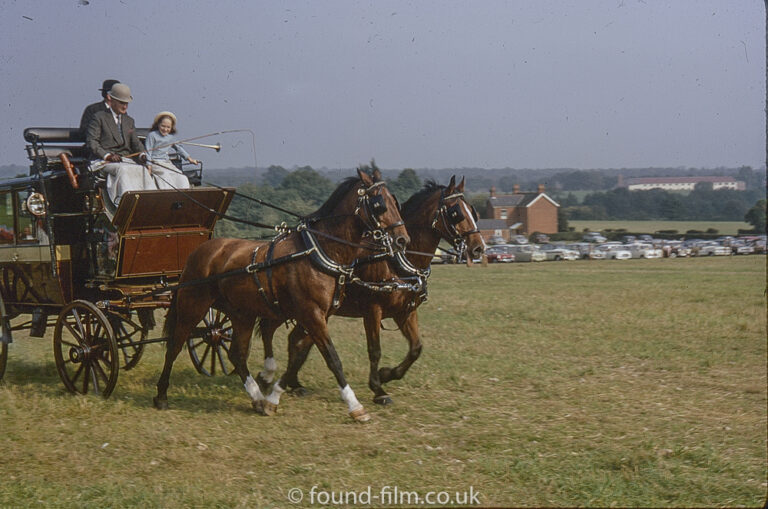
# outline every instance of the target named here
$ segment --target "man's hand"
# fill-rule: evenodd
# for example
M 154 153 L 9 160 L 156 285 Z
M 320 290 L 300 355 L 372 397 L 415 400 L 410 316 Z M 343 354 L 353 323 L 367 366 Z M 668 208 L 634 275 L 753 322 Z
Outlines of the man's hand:
M 147 154 L 145 153 L 143 153 L 138 156 L 140 163 L 146 165 L 147 163 Z
M 121 156 L 116 154 L 108 154 L 104 159 L 110 162 L 121 162 L 122 160 Z

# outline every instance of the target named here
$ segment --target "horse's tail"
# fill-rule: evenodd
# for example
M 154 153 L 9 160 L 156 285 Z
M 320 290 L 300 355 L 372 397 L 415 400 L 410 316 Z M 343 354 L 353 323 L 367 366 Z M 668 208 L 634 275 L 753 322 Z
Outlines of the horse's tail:
M 165 318 L 165 321 L 162 334 L 165 339 L 166 337 L 166 346 L 171 341 L 172 341 L 175 333 L 177 317 L 178 314 L 177 309 L 178 292 L 174 291 L 171 298 L 171 303 Z

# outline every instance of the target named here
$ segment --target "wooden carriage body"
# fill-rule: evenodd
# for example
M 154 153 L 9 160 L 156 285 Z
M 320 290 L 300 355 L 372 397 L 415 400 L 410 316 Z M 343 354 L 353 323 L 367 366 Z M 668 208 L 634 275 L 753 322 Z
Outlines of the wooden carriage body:
M 105 189 L 105 177 L 91 168 L 82 134 L 75 128 L 27 128 L 24 133 L 30 163 L 30 173 L 0 182 L 0 380 L 4 374 L 13 331 L 29 330 L 29 336 L 43 337 L 49 326 L 53 326 L 54 356 L 60 376 L 68 391 L 83 393 L 91 391 L 108 397 L 116 385 L 118 370 L 135 367 L 147 343 L 160 342 L 166 338 L 147 338 L 155 324 L 154 309 L 169 307 L 174 287 L 192 250 L 212 237 L 217 219 L 225 212 L 235 193 L 233 188 L 201 187 L 202 163 L 188 170 L 180 159 L 173 163 L 188 176 L 193 188 L 128 192 L 122 196 L 119 207 L 113 207 Z M 187 343 L 194 366 L 203 374 L 215 374 L 218 365 L 224 370 L 221 345 L 232 340 L 228 317 L 213 308 Z M 204 365 L 205 360 L 215 359 L 218 364 Z M 140 137 L 148 130 L 138 129 Z
M 234 193 L 232 189 L 202 187 L 180 190 L 155 190 L 126 193 L 113 216 L 103 202 L 106 196 L 98 176 L 89 171 L 83 143 L 76 129 L 31 128 L 24 131 L 31 163 L 30 175 L 0 183 L 0 293 L 8 316 L 34 311 L 38 315 L 56 314 L 61 306 L 78 299 L 100 302 L 106 300 L 114 307 L 165 306 L 166 298 L 153 303 L 153 295 L 134 301 L 139 292 L 172 283 L 179 277 L 188 255 L 200 244 L 211 238 L 218 215 L 224 213 Z M 36 217 L 25 203 L 33 193 L 45 199 L 45 215 Z M 73 187 L 59 154 L 66 154 L 75 171 L 77 188 Z

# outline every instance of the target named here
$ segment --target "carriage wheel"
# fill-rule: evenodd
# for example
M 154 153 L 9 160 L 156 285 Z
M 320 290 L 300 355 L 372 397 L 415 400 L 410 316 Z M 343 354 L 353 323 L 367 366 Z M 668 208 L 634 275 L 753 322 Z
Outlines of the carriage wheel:
M 228 375 L 234 373 L 234 366 L 230 363 L 228 355 L 232 340 L 232 325 L 229 316 L 222 311 L 212 307 L 208 311 L 199 324 L 193 330 L 187 342 L 188 350 L 193 364 L 199 373 L 208 376 L 215 376 L 218 368 L 221 374 Z
M 8 351 L 7 344 L 1 341 L 0 342 L 0 380 L 2 380 L 6 368 Z
M 0 333 L 3 335 L 0 338 L 0 381 L 3 378 L 7 364 L 8 348 L 8 344 L 12 339 L 10 327 L 10 318 L 7 317 L 5 311 L 6 311 L 2 295 L 0 295 Z
M 102 312 L 90 301 L 76 300 L 64 307 L 57 320 L 54 332 L 54 354 L 58 372 L 65 386 L 70 392 L 84 394 L 90 390 L 107 398 L 116 386 L 119 369 L 119 360 L 116 340 L 111 325 Z
M 143 353 L 145 345 L 136 342 L 146 340 L 148 333 L 148 329 L 138 322 L 138 319 L 132 315 L 127 316 L 111 313 L 109 316 L 109 321 L 113 331 L 118 348 L 120 349 L 121 369 L 129 370 L 137 365 Z
M 136 366 L 143 353 L 145 345 L 137 342 L 145 340 L 148 334 L 148 330 L 134 315 L 125 316 L 117 314 L 109 314 L 109 321 L 113 331 L 117 345 L 121 353 L 119 356 L 122 362 L 121 369 L 129 370 Z

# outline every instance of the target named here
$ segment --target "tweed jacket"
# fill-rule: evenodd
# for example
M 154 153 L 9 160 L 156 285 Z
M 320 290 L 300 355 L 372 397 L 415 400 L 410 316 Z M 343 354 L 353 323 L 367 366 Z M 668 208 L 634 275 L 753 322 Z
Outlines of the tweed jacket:
M 122 126 L 123 136 L 121 137 L 116 123 L 110 111 L 102 111 L 95 114 L 87 129 L 86 143 L 92 158 L 97 159 L 103 159 L 109 153 L 124 156 L 146 151 L 136 133 L 134 119 L 126 114 L 122 119 Z
M 87 134 L 87 129 L 90 122 L 93 118 L 95 114 L 101 111 L 109 111 L 109 110 L 104 100 L 94 103 L 89 105 L 85 108 L 81 117 L 79 129 L 80 133 L 84 141 Z

